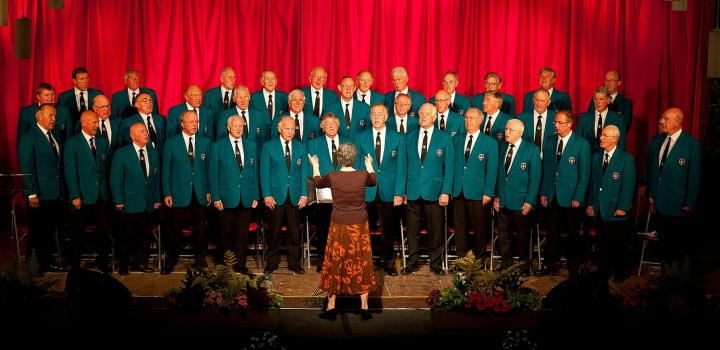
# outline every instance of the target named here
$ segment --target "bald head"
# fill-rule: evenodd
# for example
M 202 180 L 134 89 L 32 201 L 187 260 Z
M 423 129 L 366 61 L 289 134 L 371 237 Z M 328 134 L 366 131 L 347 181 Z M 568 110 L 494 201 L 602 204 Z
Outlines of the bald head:
M 236 80 L 236 75 L 232 67 L 226 67 L 221 70 L 221 75 L 220 77 L 221 81 L 221 85 L 227 90 L 231 90 L 234 88 Z
M 436 93 L 435 98 L 435 104 L 437 108 L 437 112 L 440 113 L 444 113 L 449 109 L 451 97 L 449 93 L 445 90 L 440 90 Z
M 102 95 L 97 95 L 93 100 L 93 110 L 99 118 L 103 120 L 107 120 L 110 116 L 112 111 L 110 102 L 106 96 Z
M 671 135 L 682 129 L 683 121 L 684 117 L 682 111 L 678 108 L 670 108 L 663 113 L 659 121 L 659 131 L 668 135 Z
M 190 85 L 186 88 L 184 97 L 186 101 L 191 107 L 195 108 L 199 108 L 202 102 L 203 95 L 202 91 L 198 85 Z
M 620 132 L 616 125 L 607 125 L 602 131 L 600 138 L 600 147 L 607 152 L 609 152 L 615 148 L 619 140 Z
M 83 132 L 90 136 L 95 136 L 99 125 L 99 118 L 97 114 L 93 111 L 87 110 L 82 113 L 80 119 L 81 127 Z
M 132 125 L 130 129 L 130 137 L 133 143 L 139 147 L 145 147 L 149 141 L 149 134 L 147 129 L 144 123 L 139 122 Z
M 506 123 L 505 134 L 505 140 L 510 143 L 514 143 L 521 138 L 524 131 L 524 125 L 522 121 L 518 119 L 511 119 Z
M 315 67 L 311 70 L 310 77 L 311 86 L 317 90 L 319 90 L 324 87 L 327 80 L 327 74 L 326 70 L 322 67 Z

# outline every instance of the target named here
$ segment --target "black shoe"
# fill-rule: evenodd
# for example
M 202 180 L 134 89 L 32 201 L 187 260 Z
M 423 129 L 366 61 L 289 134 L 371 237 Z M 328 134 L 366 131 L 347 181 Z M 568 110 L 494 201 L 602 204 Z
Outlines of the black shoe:
M 42 270 L 46 271 L 44 272 L 59 273 L 66 272 L 66 269 L 61 266 L 52 264 L 51 264 Z
M 277 266 L 273 266 L 271 267 L 266 267 L 263 272 L 263 274 L 267 275 L 272 274 L 276 269 L 277 271 Z
M 112 270 L 110 266 L 106 263 L 103 263 L 98 265 L 98 268 L 102 273 L 107 274 L 112 274 Z
M 319 318 L 329 320 L 335 320 L 337 316 L 337 312 L 338 313 L 336 308 L 332 308 L 334 309 L 326 310 L 324 311 L 319 314 Z
M 296 274 L 303 275 L 301 274 L 305 274 L 305 270 L 302 267 L 298 266 L 296 267 L 288 267 L 288 269 Z
M 401 269 L 400 273 L 403 275 L 409 275 L 413 273 L 414 272 L 418 271 L 418 267 L 416 266 L 409 265 Z
M 444 276 L 445 274 L 444 270 L 442 268 L 438 267 L 431 267 L 430 270 L 434 275 L 439 276 Z
M 317 265 L 316 270 L 317 273 L 321 273 L 322 271 L 322 263 L 321 263 Z
M 395 267 L 391 266 L 386 266 L 384 270 L 385 270 L 385 274 L 391 276 L 397 276 L 398 274 L 398 272 Z
M 118 270 L 118 274 L 123 276 L 127 276 L 129 274 L 128 269 L 125 265 L 124 267 L 120 267 Z
M 370 320 L 372 319 L 372 315 L 370 311 L 366 309 L 361 309 L 360 313 L 361 319 L 362 321 Z

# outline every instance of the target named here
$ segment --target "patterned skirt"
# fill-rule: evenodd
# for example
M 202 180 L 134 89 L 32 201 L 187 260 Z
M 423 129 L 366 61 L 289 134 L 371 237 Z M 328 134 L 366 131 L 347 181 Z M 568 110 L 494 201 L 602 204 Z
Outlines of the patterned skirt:
M 362 294 L 373 290 L 376 285 L 376 279 L 374 271 L 369 233 L 368 222 L 359 224 L 342 225 L 331 223 L 329 229 L 319 288 L 328 292 L 329 295 L 341 294 L 354 295 Z

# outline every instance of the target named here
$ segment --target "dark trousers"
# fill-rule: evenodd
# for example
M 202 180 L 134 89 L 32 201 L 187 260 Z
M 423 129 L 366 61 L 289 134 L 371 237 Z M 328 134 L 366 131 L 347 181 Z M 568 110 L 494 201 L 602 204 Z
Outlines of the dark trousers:
M 656 213 L 654 214 L 655 224 L 655 228 L 658 234 L 659 243 L 662 261 L 666 263 L 683 261 L 686 255 L 690 254 L 688 241 L 687 237 L 690 237 L 694 232 L 691 227 L 692 220 L 688 217 L 684 216 L 670 216 Z
M 584 241 L 585 236 L 580 234 L 580 224 L 584 210 L 582 206 L 577 208 L 560 206 L 555 199 L 548 206 L 545 211 L 545 220 L 547 231 L 546 241 L 544 249 L 544 256 L 547 265 L 556 264 L 560 257 L 564 255 L 568 263 L 568 270 L 573 272 L 576 265 L 587 259 L 588 252 L 586 249 L 587 245 Z M 559 242 L 561 233 L 566 233 L 566 244 L 564 248 L 560 246 Z
M 79 209 L 71 208 L 71 225 L 69 263 L 73 266 L 79 266 L 81 261 L 82 250 L 89 242 L 96 247 L 98 256 L 96 262 L 99 264 L 106 264 L 109 256 L 110 250 L 109 221 L 110 207 L 109 203 L 99 200 L 93 204 L 83 204 Z M 85 226 L 94 223 L 96 228 L 95 232 L 85 233 Z
M 156 224 L 157 217 L 155 213 L 144 212 L 140 213 L 127 213 L 121 212 L 119 216 L 120 220 L 124 223 L 124 230 L 117 238 L 118 260 L 120 269 L 127 268 L 130 256 L 133 255 L 135 265 L 147 265 L 149 257 L 148 252 L 152 238 L 152 225 Z
M 200 266 L 204 266 L 208 248 L 208 241 L 205 228 L 206 214 L 206 207 L 200 204 L 193 190 L 191 200 L 188 206 L 184 207 L 178 207 L 174 206 L 169 210 L 170 214 L 170 227 L 166 235 L 163 240 L 163 245 L 166 252 L 166 257 L 165 266 L 171 270 L 177 264 L 179 257 L 179 245 L 182 234 L 182 230 L 183 226 L 188 224 L 192 225 L 192 233 L 194 238 L 195 252 L 195 262 Z
M 408 201 L 407 210 L 407 221 L 408 235 L 409 255 L 408 266 L 416 266 L 419 256 L 420 234 L 419 234 L 422 217 L 424 217 L 427 229 L 431 239 L 431 245 L 429 249 L 430 257 L 430 266 L 433 268 L 442 268 L 443 237 L 442 232 L 443 208 L 439 205 L 438 201 L 429 201 L 418 199 L 419 200 Z
M 266 269 L 276 269 L 281 259 L 280 253 L 281 245 L 281 231 L 284 221 L 286 221 L 287 234 L 288 262 L 288 266 L 294 268 L 300 267 L 301 250 L 300 241 L 300 234 L 298 229 L 299 223 L 300 212 L 299 208 L 291 203 L 289 195 L 286 200 L 282 205 L 278 205 L 270 211 L 270 228 L 269 253 L 268 253 Z
M 394 252 L 396 239 L 399 235 L 400 224 L 399 219 L 401 216 L 400 207 L 395 207 L 392 202 L 382 202 L 378 193 L 376 197 L 373 201 L 367 203 L 368 216 L 371 218 L 371 226 L 375 225 L 373 219 L 379 218 L 380 224 L 379 228 L 381 232 L 381 249 L 380 251 L 382 262 L 386 267 L 394 267 Z
M 598 242 L 598 273 L 605 278 L 610 278 L 614 273 L 615 279 L 623 280 L 626 277 L 628 249 L 629 225 L 628 221 L 624 220 L 620 221 L 606 221 L 598 218 L 597 225 L 599 237 Z
M 222 242 L 222 252 L 229 251 L 233 252 L 237 259 L 237 270 L 246 267 L 248 234 L 249 230 L 249 226 L 252 208 L 245 208 L 240 202 L 237 207 L 233 208 L 224 207 L 220 214 L 220 223 Z
M 28 239 L 26 257 L 29 260 L 34 250 L 40 268 L 44 269 L 54 262 L 52 254 L 56 251 L 56 230 L 60 246 L 64 245 L 63 230 L 63 215 L 65 211 L 65 205 L 59 198 L 54 200 L 40 200 L 40 205 L 36 208 L 31 208 L 27 202 L 28 214 Z
M 333 209 L 332 204 L 324 203 L 314 205 L 314 213 L 312 220 L 315 224 L 317 228 L 316 234 L 317 244 L 317 249 L 319 264 L 322 265 L 324 260 L 324 256 L 326 245 L 332 210 Z
M 471 249 L 476 257 L 480 257 L 485 253 L 488 240 L 487 235 L 487 211 L 481 200 L 473 200 L 467 199 L 461 194 L 453 199 L 454 208 L 453 209 L 456 248 L 458 256 L 464 257 Z M 469 229 L 474 230 L 474 242 L 470 242 L 471 240 L 468 234 Z
M 532 222 L 531 218 L 532 212 L 527 215 L 523 215 L 521 210 L 511 210 L 507 208 L 502 208 L 497 216 L 497 226 L 499 233 L 499 248 L 503 266 L 509 266 L 513 261 L 512 245 L 513 233 L 516 232 L 517 234 L 516 246 L 518 255 L 522 261 L 528 261 L 530 257 L 530 234 Z

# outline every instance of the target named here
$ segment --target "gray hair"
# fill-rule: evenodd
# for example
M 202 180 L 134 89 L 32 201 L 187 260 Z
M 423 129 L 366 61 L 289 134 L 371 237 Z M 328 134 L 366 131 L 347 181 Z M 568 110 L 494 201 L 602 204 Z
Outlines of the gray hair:
M 357 149 L 354 144 L 348 143 L 342 143 L 338 148 L 336 155 L 338 162 L 339 163 L 344 166 L 352 166 L 356 160 L 357 154 Z
M 603 86 L 604 87 L 599 87 L 595 89 L 594 93 L 596 94 L 600 93 L 605 95 L 608 98 L 612 97 L 610 92 L 607 88 Z

